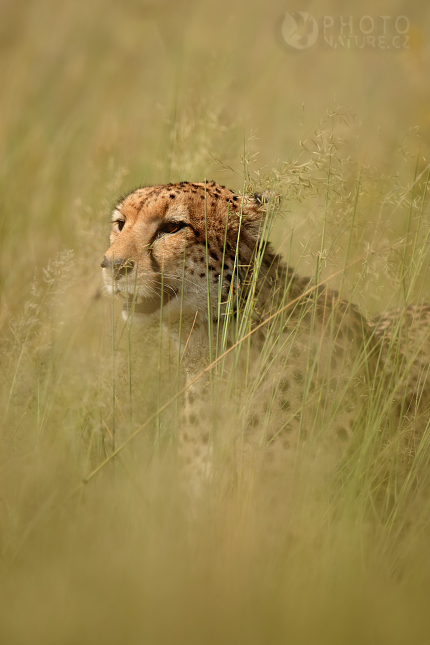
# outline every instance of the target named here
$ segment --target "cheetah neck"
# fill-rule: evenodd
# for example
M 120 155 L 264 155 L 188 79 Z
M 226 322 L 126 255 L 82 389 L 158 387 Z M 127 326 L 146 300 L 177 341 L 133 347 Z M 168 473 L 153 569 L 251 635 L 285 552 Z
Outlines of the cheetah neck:
M 221 307 L 215 306 L 210 324 L 206 315 L 200 317 L 198 312 L 188 314 L 171 324 L 166 329 L 182 353 L 185 370 L 192 375 L 208 364 L 210 358 L 214 359 L 234 345 L 244 335 L 259 325 L 281 308 L 300 298 L 309 286 L 310 280 L 296 275 L 293 269 L 285 264 L 280 257 L 272 252 L 271 248 L 268 244 L 258 271 L 258 276 L 252 275 L 256 268 L 244 262 L 239 265 L 239 279 Z M 219 311 L 221 315 L 218 320 Z

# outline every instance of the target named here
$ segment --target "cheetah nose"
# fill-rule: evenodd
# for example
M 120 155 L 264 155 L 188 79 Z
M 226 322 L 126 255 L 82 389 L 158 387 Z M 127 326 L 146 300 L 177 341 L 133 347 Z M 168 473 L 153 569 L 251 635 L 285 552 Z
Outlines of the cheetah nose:
M 113 262 L 104 256 L 101 266 L 103 268 L 109 268 L 114 270 L 115 278 L 116 279 L 123 277 L 128 273 L 131 272 L 134 266 L 134 262 L 130 260 L 115 259 Z

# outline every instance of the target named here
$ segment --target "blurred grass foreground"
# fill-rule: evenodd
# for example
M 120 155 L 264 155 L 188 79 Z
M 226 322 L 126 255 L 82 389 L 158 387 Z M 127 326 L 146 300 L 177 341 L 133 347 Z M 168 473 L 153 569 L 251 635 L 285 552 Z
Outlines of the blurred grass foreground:
M 410 24 L 407 49 L 326 49 L 321 42 L 306 50 L 293 52 L 282 41 L 280 26 L 286 7 L 283 2 L 131 0 L 121 3 L 105 0 L 88 2 L 3 0 L 0 5 L 0 148 L 1 152 L 0 357 L 1 409 L 0 478 L 0 642 L 6 645 L 43 644 L 263 643 L 423 645 L 430 640 L 430 502 L 427 473 L 429 453 L 428 427 L 407 455 L 408 470 L 398 477 L 402 441 L 394 442 L 354 465 L 354 477 L 336 479 L 316 504 L 300 486 L 279 532 L 266 530 L 267 514 L 237 494 L 228 499 L 209 492 L 192 519 L 181 486 L 175 452 L 175 426 L 179 403 L 158 416 L 157 410 L 181 384 L 169 342 L 156 328 L 144 334 L 123 327 L 116 303 L 100 297 L 100 262 L 107 247 L 110 208 L 119 195 L 139 185 L 214 179 L 236 190 L 276 187 L 285 196 L 283 209 L 273 227 L 272 242 L 303 275 L 326 278 L 351 263 L 331 282 L 369 318 L 390 308 L 429 301 L 429 180 L 430 62 L 429 5 L 383 0 L 377 4 L 327 1 L 323 7 L 310 1 L 303 8 L 321 22 L 323 16 L 407 16 Z M 125 449 L 85 484 L 85 478 L 154 414 L 154 419 Z

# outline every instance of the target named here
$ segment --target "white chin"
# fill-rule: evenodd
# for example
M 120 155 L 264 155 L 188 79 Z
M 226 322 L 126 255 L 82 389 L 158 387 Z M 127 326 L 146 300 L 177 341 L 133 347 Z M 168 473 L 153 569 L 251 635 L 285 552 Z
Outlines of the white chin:
M 107 293 L 111 296 L 115 295 L 117 293 L 116 289 L 113 288 L 112 284 L 109 284 L 105 283 L 105 288 Z

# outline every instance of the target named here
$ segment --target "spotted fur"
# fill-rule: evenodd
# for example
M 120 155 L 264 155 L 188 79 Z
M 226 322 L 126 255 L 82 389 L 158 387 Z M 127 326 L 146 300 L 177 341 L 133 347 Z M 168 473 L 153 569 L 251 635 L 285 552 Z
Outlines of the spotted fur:
M 380 349 L 380 361 L 383 366 L 382 372 L 388 388 L 392 390 L 394 400 L 399 409 L 399 417 L 407 416 L 412 417 L 417 414 L 425 414 L 424 422 L 426 423 L 430 401 L 430 304 L 410 305 L 404 308 L 392 309 L 368 322 L 378 341 Z
M 110 246 L 102 262 L 105 284 L 108 291 L 125 296 L 124 316 L 147 323 L 160 320 L 160 308 L 163 307 L 163 324 L 183 350 L 183 365 L 189 385 L 179 435 L 179 451 L 185 469 L 197 487 L 218 471 L 217 462 L 232 463 L 230 471 L 238 476 L 247 462 L 258 461 L 264 471 L 282 472 L 295 463 L 302 446 L 309 445 L 319 464 L 326 459 L 328 471 L 358 434 L 378 369 L 387 351 L 391 329 L 400 314 L 368 323 L 356 307 L 325 286 L 313 287 L 309 279 L 301 277 L 274 252 L 261 233 L 269 198 L 241 196 L 214 182 L 200 183 L 183 182 L 137 189 L 121 200 L 113 211 Z M 213 358 L 238 341 L 237 329 L 243 324 L 248 337 L 239 351 L 231 352 L 217 368 L 219 373 L 217 396 L 209 394 L 213 384 L 208 376 L 194 380 Z M 222 336 L 227 316 L 231 320 L 227 335 Z M 240 402 L 234 409 L 225 405 L 233 399 Z M 428 320 L 428 309 L 422 312 Z

